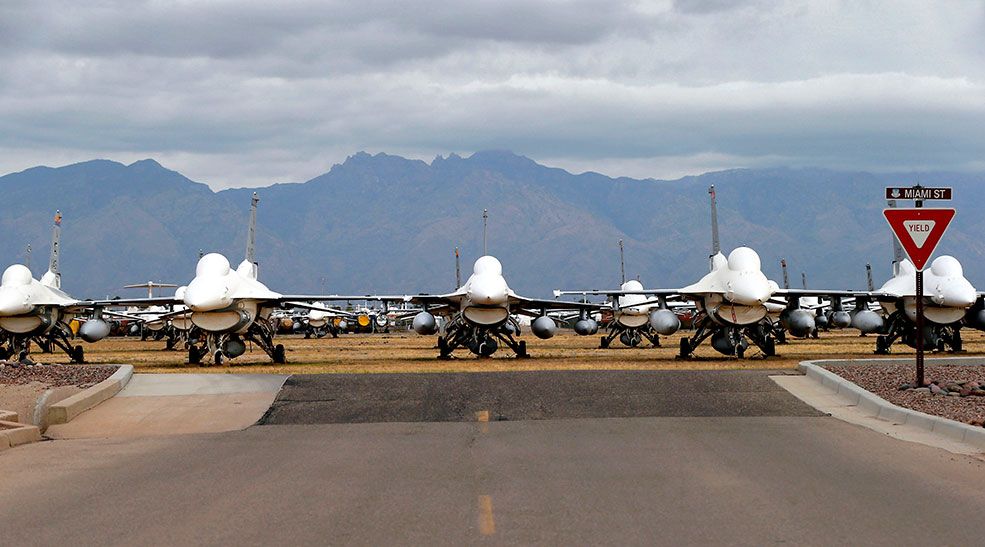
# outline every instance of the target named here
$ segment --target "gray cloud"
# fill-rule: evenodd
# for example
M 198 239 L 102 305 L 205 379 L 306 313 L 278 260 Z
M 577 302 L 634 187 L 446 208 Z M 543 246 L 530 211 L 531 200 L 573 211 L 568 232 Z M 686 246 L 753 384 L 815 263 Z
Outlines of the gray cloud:
M 307 179 L 356 150 L 385 151 L 423 158 L 490 147 L 508 148 L 567 167 L 638 176 L 671 176 L 733 166 L 789 164 L 868 169 L 981 169 L 985 142 L 985 63 L 982 58 L 983 6 L 977 3 L 745 2 L 646 0 L 636 2 L 511 0 L 504 2 L 172 2 L 11 2 L 0 4 L 0 171 L 100 156 L 124 160 L 151 156 L 216 187 Z

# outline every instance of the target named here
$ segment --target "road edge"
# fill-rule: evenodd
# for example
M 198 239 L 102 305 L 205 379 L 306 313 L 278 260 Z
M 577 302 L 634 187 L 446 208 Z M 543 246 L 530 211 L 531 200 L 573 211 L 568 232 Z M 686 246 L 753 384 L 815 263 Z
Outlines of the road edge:
M 77 394 L 51 405 L 47 411 L 47 426 L 67 423 L 82 413 L 113 397 L 123 389 L 129 382 L 133 374 L 133 365 L 119 365 L 118 369 L 107 379 Z

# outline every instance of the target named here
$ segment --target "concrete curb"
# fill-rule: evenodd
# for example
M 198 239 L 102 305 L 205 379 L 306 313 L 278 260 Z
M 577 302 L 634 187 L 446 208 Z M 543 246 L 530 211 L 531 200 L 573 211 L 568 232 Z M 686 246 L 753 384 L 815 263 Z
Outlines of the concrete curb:
M 985 428 L 976 427 L 942 417 L 930 415 L 897 406 L 826 369 L 822 368 L 822 364 L 838 364 L 857 363 L 861 361 L 871 361 L 876 364 L 883 360 L 877 359 L 865 360 L 822 360 L 801 362 L 798 367 L 806 376 L 834 393 L 838 397 L 864 414 L 888 422 L 913 426 L 942 436 L 952 440 L 964 443 L 985 451 Z
M 122 390 L 130 380 L 133 374 L 133 365 L 120 365 L 119 369 L 107 379 L 79 393 L 50 406 L 47 413 L 47 425 L 66 424 L 83 412 L 92 408 L 104 401 L 114 396 Z
M 41 435 L 38 427 L 17 422 L 17 413 L 6 411 L 0 411 L 0 430 L 0 452 L 12 447 L 39 441 L 41 440 Z

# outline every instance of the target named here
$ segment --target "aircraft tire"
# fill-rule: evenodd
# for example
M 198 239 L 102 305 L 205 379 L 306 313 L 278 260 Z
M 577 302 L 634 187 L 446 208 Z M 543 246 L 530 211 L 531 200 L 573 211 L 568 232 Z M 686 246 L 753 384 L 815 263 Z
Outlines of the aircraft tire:
M 688 358 L 691 354 L 691 350 L 690 343 L 688 337 L 682 337 L 680 341 L 680 345 L 679 358 L 684 359 Z
M 195 345 L 189 343 L 188 348 L 188 364 L 201 364 L 201 355 Z
M 526 342 L 522 340 L 518 343 L 519 352 L 517 356 L 520 358 L 529 358 L 530 356 L 526 350 Z
M 216 350 L 213 355 L 213 360 L 215 365 L 222 365 L 224 360 L 224 357 L 221 351 L 222 350 Z
M 882 355 L 890 353 L 887 341 L 887 337 L 884 335 L 879 335 L 876 340 L 876 349 L 874 353 Z
M 767 357 L 771 357 L 776 355 L 775 342 L 772 338 L 767 338 L 764 345 L 765 347 L 764 353 Z
M 600 339 L 600 349 L 607 349 L 609 346 L 609 342 L 606 336 L 602 336 Z
M 281 344 L 277 344 L 274 349 L 273 354 L 273 362 L 276 364 L 286 364 L 285 347 Z
M 84 349 L 81 345 L 77 345 L 73 348 L 72 357 L 72 361 L 79 364 L 83 364 L 85 362 L 84 355 Z

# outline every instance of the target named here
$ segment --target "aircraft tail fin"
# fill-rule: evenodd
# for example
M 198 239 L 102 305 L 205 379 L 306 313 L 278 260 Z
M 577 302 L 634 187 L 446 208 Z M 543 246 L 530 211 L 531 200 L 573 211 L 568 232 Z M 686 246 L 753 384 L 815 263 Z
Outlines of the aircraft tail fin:
M 621 238 L 619 241 L 620 257 L 621 279 L 621 283 L 625 285 L 626 279 L 625 269 L 624 254 L 624 246 L 623 241 Z
M 60 211 L 56 211 L 54 221 L 52 235 L 51 252 L 48 271 L 42 277 L 41 282 L 45 285 L 52 288 L 60 289 L 61 285 L 61 279 L 59 262 L 60 250 L 60 235 L 62 215 Z
M 460 261 L 460 256 L 459 249 L 457 246 L 455 249 L 455 262 L 456 284 L 456 289 L 462 286 L 461 278 Z
M 807 283 L 807 279 L 806 272 L 802 272 L 802 286 L 805 291 L 808 288 Z
M 257 211 L 259 200 L 258 192 L 254 192 L 252 196 L 250 216 L 246 245 L 245 262 L 251 265 L 250 272 L 253 279 L 257 279 L 258 275 L 258 265 L 255 248 L 256 242 L 256 227 Z
M 897 275 L 899 271 L 899 267 L 905 255 L 901 244 L 895 234 L 895 233 L 892 234 L 893 252 L 893 276 Z M 888 208 L 896 208 L 896 200 L 888 200 Z
M 867 285 L 870 292 L 874 291 L 874 286 L 872 274 L 872 268 L 870 263 L 867 263 L 866 265 Z
M 712 247 L 710 257 L 713 257 L 721 252 L 720 246 L 718 222 L 717 211 L 717 206 L 715 189 L 714 185 L 709 187 L 708 192 L 710 196 L 711 212 Z
M 789 280 L 787 265 L 785 259 L 781 259 L 781 267 L 783 279 L 784 289 L 790 289 Z

